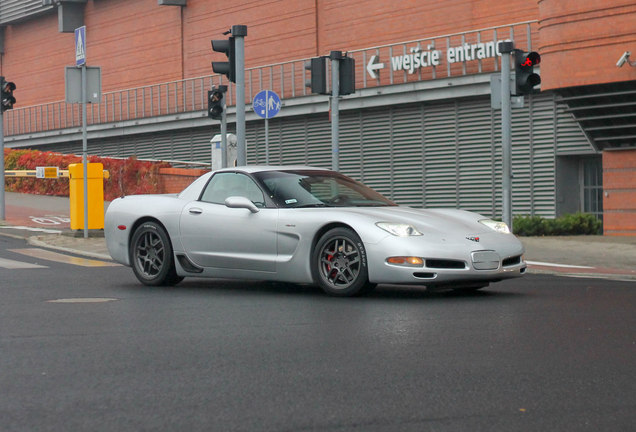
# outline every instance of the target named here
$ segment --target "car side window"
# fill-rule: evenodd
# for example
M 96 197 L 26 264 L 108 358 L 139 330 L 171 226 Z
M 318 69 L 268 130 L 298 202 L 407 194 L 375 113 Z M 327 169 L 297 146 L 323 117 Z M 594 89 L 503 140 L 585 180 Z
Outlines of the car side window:
M 238 173 L 227 172 L 225 173 L 218 173 L 213 176 L 208 183 L 201 197 L 201 201 L 224 205 L 226 198 L 233 196 L 237 196 L 246 197 L 258 207 L 265 207 L 265 202 L 263 193 L 253 180 L 244 174 Z

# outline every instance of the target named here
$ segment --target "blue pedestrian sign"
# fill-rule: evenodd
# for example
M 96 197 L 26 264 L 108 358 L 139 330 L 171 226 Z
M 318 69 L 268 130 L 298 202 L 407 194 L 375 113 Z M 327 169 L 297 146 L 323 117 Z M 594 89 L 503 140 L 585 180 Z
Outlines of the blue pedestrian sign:
M 86 64 L 86 25 L 75 29 L 75 48 L 76 66 L 78 67 L 82 66 Z
M 279 97 L 274 91 L 268 90 L 263 90 L 256 95 L 253 100 L 253 108 L 256 114 L 262 118 L 267 119 L 275 117 L 279 113 L 281 106 L 281 102 Z

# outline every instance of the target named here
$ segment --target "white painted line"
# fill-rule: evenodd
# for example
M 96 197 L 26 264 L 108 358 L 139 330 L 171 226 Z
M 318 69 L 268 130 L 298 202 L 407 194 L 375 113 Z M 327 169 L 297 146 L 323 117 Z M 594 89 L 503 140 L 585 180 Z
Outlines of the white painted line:
M 526 261 L 527 264 L 530 265 L 540 266 L 553 267 L 575 268 L 584 269 L 592 269 L 596 267 L 571 265 L 554 263 L 541 262 L 533 261 Z
M 1 225 L 0 228 L 8 229 L 27 230 L 27 231 L 40 232 L 54 234 L 61 234 L 62 232 L 61 230 L 57 230 L 41 228 L 33 227 L 19 226 Z
M 48 300 L 47 303 L 102 303 L 116 301 L 119 299 L 111 298 L 68 298 L 64 299 Z
M 18 261 L 2 258 L 0 258 L 0 267 L 8 269 L 24 269 L 45 268 L 49 268 L 45 266 Z
M 121 266 L 121 264 L 116 263 L 70 256 L 46 250 L 35 248 L 23 248 L 21 249 L 9 249 L 9 251 L 18 253 L 35 258 L 86 267 L 108 267 Z

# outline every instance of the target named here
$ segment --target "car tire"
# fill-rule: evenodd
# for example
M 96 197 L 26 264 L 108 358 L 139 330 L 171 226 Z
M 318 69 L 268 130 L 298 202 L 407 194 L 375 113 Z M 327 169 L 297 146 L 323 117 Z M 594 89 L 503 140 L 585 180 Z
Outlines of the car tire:
M 360 295 L 370 291 L 376 286 L 368 281 L 368 263 L 364 244 L 355 232 L 347 228 L 334 228 L 325 233 L 318 241 L 312 255 L 312 270 L 314 281 L 324 292 L 330 295 L 342 297 Z
M 178 283 L 184 278 L 177 275 L 175 267 L 173 251 L 170 240 L 164 228 L 154 222 L 145 222 L 136 229 L 133 235 L 130 248 L 130 258 L 133 271 L 138 280 L 145 285 L 154 286 L 170 286 Z

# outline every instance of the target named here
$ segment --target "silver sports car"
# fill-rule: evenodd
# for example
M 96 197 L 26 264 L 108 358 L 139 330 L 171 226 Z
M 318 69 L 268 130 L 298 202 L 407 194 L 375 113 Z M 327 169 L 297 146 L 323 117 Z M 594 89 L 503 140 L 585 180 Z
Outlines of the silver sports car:
M 109 251 L 113 259 L 132 268 L 138 280 L 147 285 L 169 285 L 179 283 L 185 276 L 266 280 L 317 285 L 329 295 L 350 296 L 367 292 L 380 283 L 425 285 L 430 288 L 479 289 L 501 279 L 523 276 L 526 269 L 523 246 L 504 224 L 467 211 L 452 209 L 417 209 L 397 205 L 373 190 L 337 172 L 305 166 L 250 166 L 224 169 L 204 174 L 178 195 L 141 195 L 118 198 L 109 205 L 105 218 L 105 235 Z

